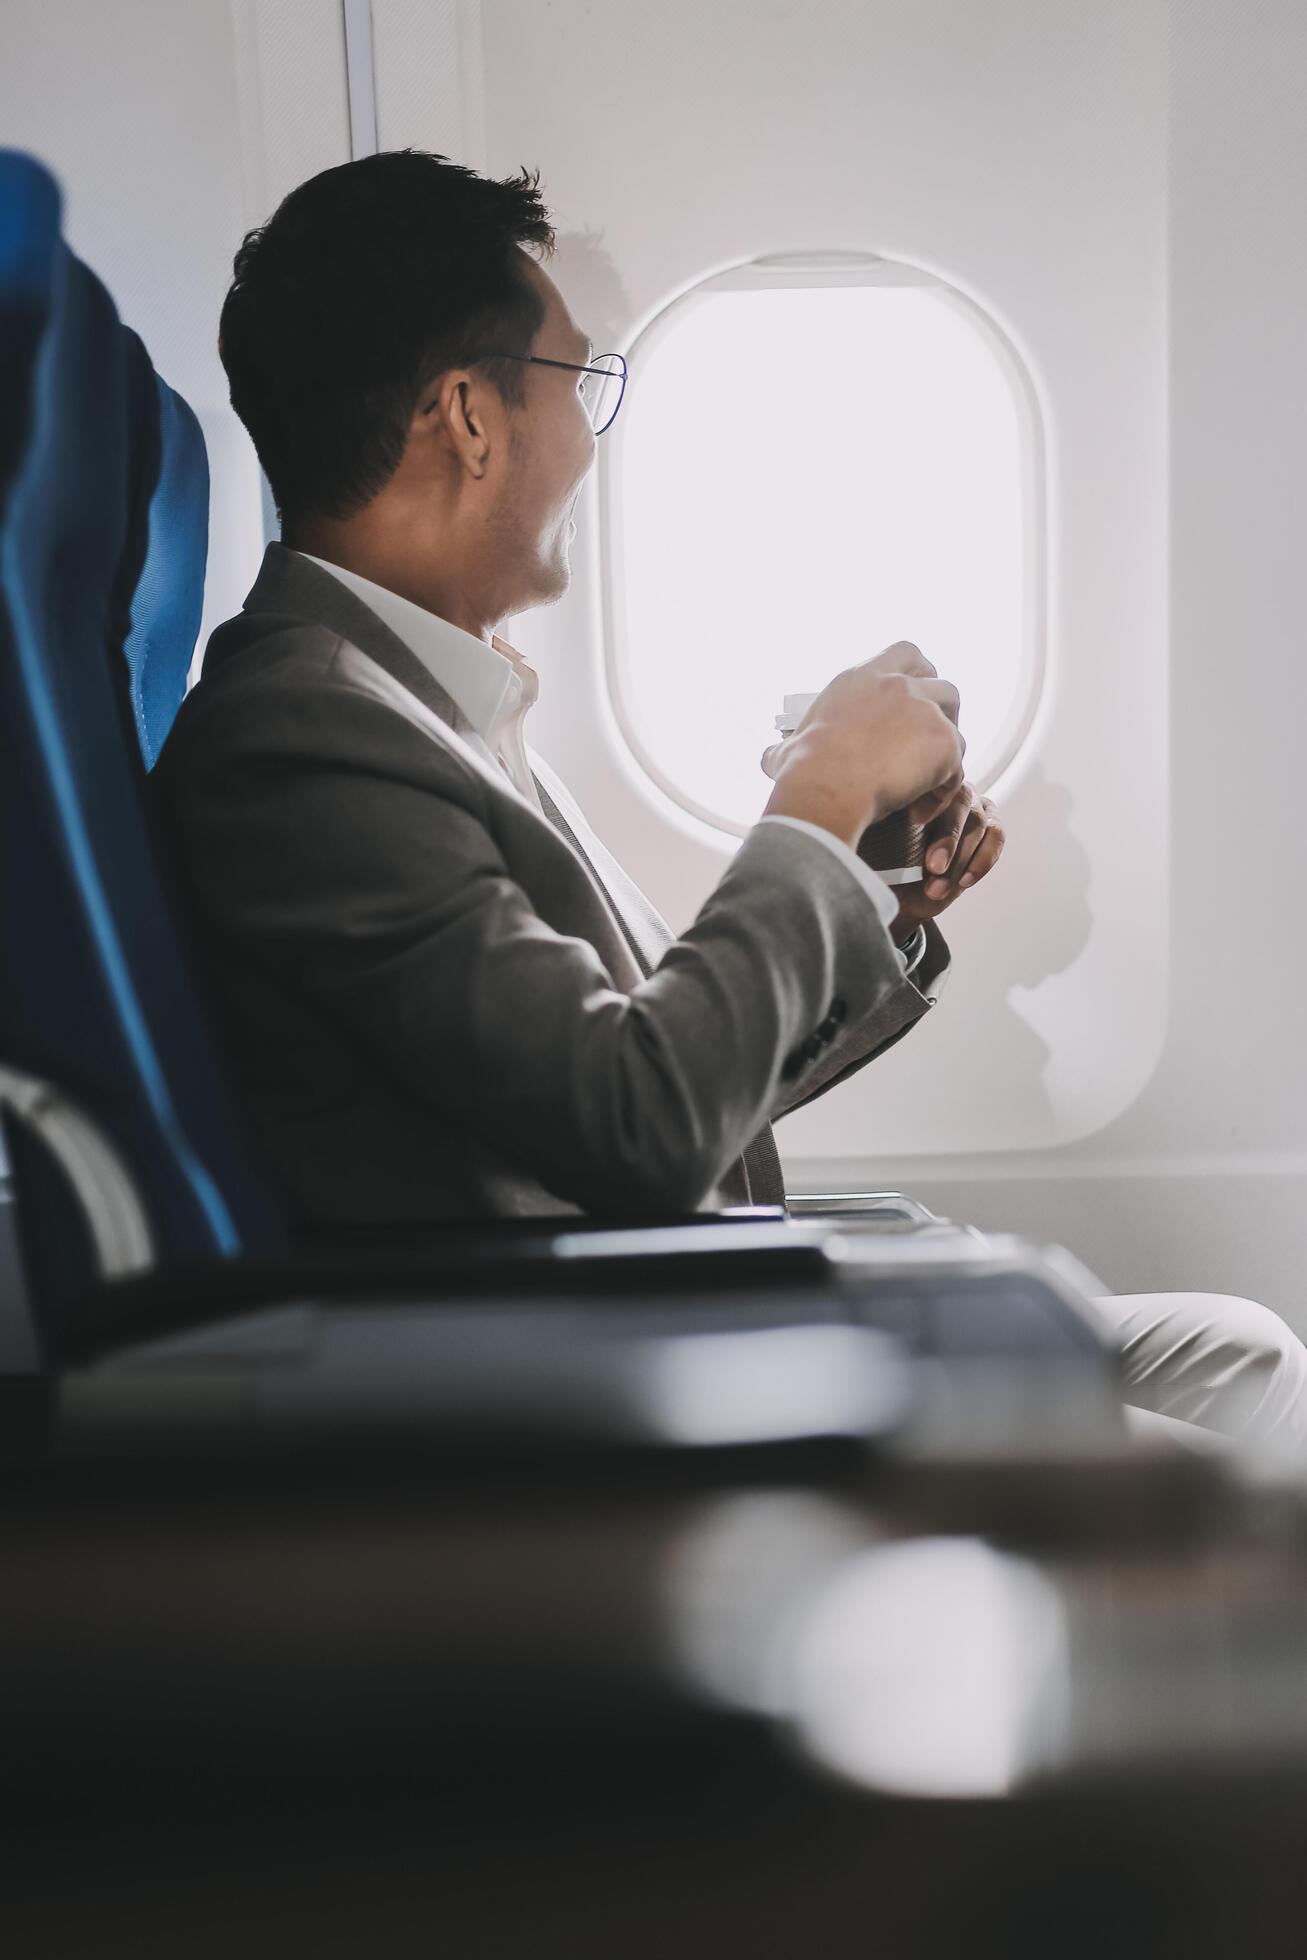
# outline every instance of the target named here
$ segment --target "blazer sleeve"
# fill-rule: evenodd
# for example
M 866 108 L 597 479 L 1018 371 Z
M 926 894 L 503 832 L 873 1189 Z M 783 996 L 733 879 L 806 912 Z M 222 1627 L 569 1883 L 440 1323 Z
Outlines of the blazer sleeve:
M 947 945 L 936 923 L 926 922 L 926 945 L 920 964 L 911 979 L 903 978 L 894 990 L 873 1007 L 861 1023 L 844 1033 L 843 1039 L 833 1042 L 813 1070 L 804 1076 L 799 1090 L 774 1112 L 777 1118 L 804 1106 L 849 1077 L 903 1039 L 935 1005 L 950 973 L 950 958 Z
M 901 960 L 864 892 L 834 856 L 789 826 L 764 825 L 750 833 L 686 933 L 670 946 L 655 972 L 629 992 L 619 989 L 590 941 L 553 930 L 512 875 L 494 836 L 485 783 L 464 759 L 364 692 L 323 680 L 302 690 L 261 689 L 259 704 L 179 746 L 159 788 L 192 905 L 225 949 L 311 995 L 410 1097 L 425 1101 L 523 1164 L 552 1192 L 587 1209 L 695 1209 L 766 1122 L 786 1106 L 840 1029 L 871 1037 L 882 1009 L 901 1026 L 907 1016 Z

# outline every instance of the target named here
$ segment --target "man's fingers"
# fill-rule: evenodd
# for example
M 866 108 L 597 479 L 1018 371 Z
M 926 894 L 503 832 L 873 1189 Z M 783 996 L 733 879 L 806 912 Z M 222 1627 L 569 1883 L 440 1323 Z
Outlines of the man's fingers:
M 987 798 L 975 798 L 958 834 L 954 837 L 952 833 L 931 843 L 926 854 L 925 896 L 934 900 L 948 896 L 951 887 L 955 890 L 966 889 L 984 877 L 997 861 L 1005 841 L 1005 834 L 993 803 Z M 939 869 L 939 853 L 951 844 L 952 848 L 943 870 Z
M 961 761 L 949 778 L 935 789 L 918 798 L 908 806 L 908 821 L 914 825 L 927 826 L 944 811 L 946 811 L 964 782 Z
M 925 870 L 943 879 L 949 874 L 967 825 L 975 813 L 977 802 L 976 794 L 970 784 L 964 783 L 948 807 L 932 824 L 925 855 Z
M 943 854 L 937 858 L 938 845 L 933 845 L 926 853 L 927 876 L 925 885 L 926 895 L 933 898 L 945 897 L 951 885 L 956 885 L 962 874 L 964 865 L 971 859 L 984 834 L 986 821 L 982 811 L 973 807 L 967 816 L 961 831 L 952 833 L 943 840 Z
M 865 663 L 880 672 L 904 674 L 914 678 L 935 679 L 938 671 L 913 642 L 896 642 Z
M 997 848 L 993 853 L 994 859 L 1001 848 L 1004 834 L 993 803 L 987 798 L 978 798 L 973 817 L 965 828 L 949 870 L 949 876 L 955 881 L 974 869 L 976 860 L 987 839 L 997 840 Z
M 937 679 L 923 680 L 919 684 L 919 692 L 933 700 L 953 724 L 957 726 L 960 709 L 960 692 L 951 682 Z
M 986 826 L 974 851 L 964 864 L 958 882 L 958 890 L 968 889 L 986 875 L 998 861 L 1006 840 L 1005 831 L 993 804 L 985 800 Z

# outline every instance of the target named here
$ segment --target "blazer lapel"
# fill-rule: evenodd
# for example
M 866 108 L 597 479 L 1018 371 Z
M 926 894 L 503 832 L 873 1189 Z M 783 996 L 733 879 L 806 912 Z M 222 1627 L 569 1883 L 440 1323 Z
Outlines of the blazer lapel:
M 302 555 L 274 542 L 267 545 L 260 572 L 244 603 L 245 612 L 286 615 L 324 626 L 356 647 L 456 731 L 459 736 L 493 764 L 495 760 L 465 714 L 415 654 L 353 591 Z

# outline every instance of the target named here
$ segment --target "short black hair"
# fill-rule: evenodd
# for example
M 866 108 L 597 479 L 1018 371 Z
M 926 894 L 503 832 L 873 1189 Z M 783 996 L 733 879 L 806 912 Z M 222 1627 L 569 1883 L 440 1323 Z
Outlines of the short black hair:
M 266 224 L 247 233 L 237 253 L 220 323 L 219 352 L 229 380 L 231 404 L 250 434 L 282 518 L 312 515 L 345 518 L 372 499 L 397 469 L 418 399 L 444 371 L 471 363 L 485 352 L 528 354 L 544 318 L 544 303 L 524 275 L 515 247 L 528 241 L 554 251 L 554 230 L 538 194 L 539 172 L 493 181 L 439 155 L 407 149 L 368 156 L 321 172 L 289 193 Z M 492 359 L 480 363 L 507 406 L 520 409 L 526 400 L 526 367 L 521 361 Z

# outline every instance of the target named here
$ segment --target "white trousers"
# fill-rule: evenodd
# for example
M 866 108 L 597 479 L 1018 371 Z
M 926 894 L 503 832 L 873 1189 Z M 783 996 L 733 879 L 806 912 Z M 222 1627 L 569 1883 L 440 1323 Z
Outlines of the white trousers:
M 1278 1314 L 1248 1299 L 1217 1294 L 1179 1293 L 1098 1298 L 1093 1303 L 1123 1357 L 1127 1404 L 1250 1442 L 1273 1442 L 1278 1448 L 1307 1456 L 1307 1349 Z

